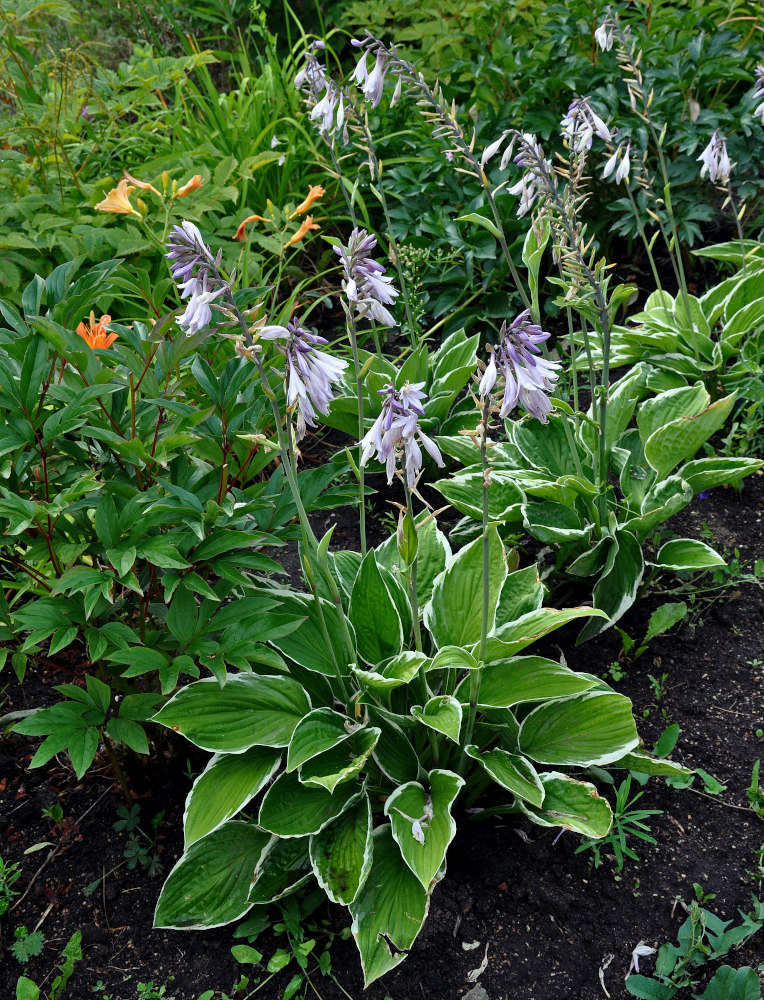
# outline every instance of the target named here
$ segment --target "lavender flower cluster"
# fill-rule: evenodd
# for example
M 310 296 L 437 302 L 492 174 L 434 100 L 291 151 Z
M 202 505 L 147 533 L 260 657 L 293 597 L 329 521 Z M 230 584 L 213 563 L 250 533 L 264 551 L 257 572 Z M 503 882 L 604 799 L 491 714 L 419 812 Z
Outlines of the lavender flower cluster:
M 260 338 L 268 340 L 285 339 L 282 349 L 286 357 L 286 394 L 288 411 L 296 407 L 297 415 L 296 437 L 298 441 L 305 435 L 307 426 L 315 427 L 316 411 L 327 416 L 334 394 L 331 386 L 341 380 L 348 363 L 320 350 L 315 346 L 328 343 L 327 339 L 309 332 L 296 317 L 287 323 L 286 327 L 279 325 L 266 325 L 259 330 Z
M 185 310 L 178 318 L 179 325 L 187 327 L 186 335 L 190 336 L 201 331 L 209 325 L 212 317 L 211 303 L 228 289 L 228 285 L 221 278 L 218 271 L 222 257 L 221 252 L 215 258 L 205 244 L 199 228 L 190 221 L 184 221 L 179 225 L 174 226 L 167 242 L 168 252 L 165 257 L 171 261 L 170 269 L 183 298 L 190 298 Z
M 484 398 L 492 392 L 500 376 L 504 378 L 504 392 L 499 414 L 502 419 L 506 418 L 519 402 L 530 413 L 543 423 L 547 423 L 547 415 L 553 408 L 546 394 L 553 389 L 558 377 L 557 370 L 561 364 L 540 357 L 541 351 L 538 345 L 548 339 L 550 334 L 542 331 L 541 326 L 529 322 L 530 310 L 525 310 L 508 326 L 504 323 L 500 331 L 501 341 L 493 351 L 479 384 L 479 395 Z
M 335 245 L 333 249 L 340 258 L 344 270 L 343 289 L 348 300 L 354 308 L 358 318 L 369 318 L 389 327 L 397 325 L 395 319 L 386 307 L 393 304 L 399 293 L 392 285 L 392 277 L 385 274 L 385 267 L 368 256 L 377 245 L 376 237 L 357 227 L 352 232 L 347 246 Z
M 437 444 L 424 433 L 419 426 L 419 418 L 425 414 L 421 403 L 427 396 L 422 390 L 425 383 L 407 383 L 399 390 L 391 383 L 378 392 L 384 397 L 382 412 L 361 442 L 362 452 L 361 463 L 363 467 L 374 456 L 386 467 L 388 483 L 392 483 L 397 459 L 402 456 L 408 485 L 414 486 L 421 470 L 423 458 L 420 443 L 440 468 L 444 463 Z

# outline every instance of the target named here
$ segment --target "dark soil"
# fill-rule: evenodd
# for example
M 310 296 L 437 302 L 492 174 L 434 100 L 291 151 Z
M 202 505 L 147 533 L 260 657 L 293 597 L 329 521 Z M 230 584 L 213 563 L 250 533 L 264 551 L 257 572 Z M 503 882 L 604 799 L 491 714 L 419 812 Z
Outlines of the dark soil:
M 429 918 L 406 962 L 364 994 L 355 943 L 339 934 L 350 923 L 343 909 L 318 910 L 310 920 L 337 933 L 330 951 L 333 973 L 351 999 L 457 1000 L 475 987 L 467 975 L 488 959 L 479 980 L 489 1000 L 621 1000 L 632 951 L 640 941 L 655 947 L 673 940 L 685 915 L 677 899 L 690 903 L 695 882 L 717 897 L 704 905 L 726 920 L 736 919 L 738 908 L 749 909 L 757 850 L 764 842 L 764 824 L 748 806 L 746 794 L 754 762 L 764 754 L 764 668 L 764 590 L 753 583 L 734 583 L 713 603 L 695 602 L 692 624 L 654 642 L 641 658 L 629 665 L 617 688 L 632 699 L 646 747 L 652 747 L 667 725 L 677 722 L 682 730 L 673 759 L 712 773 L 727 789 L 714 799 L 652 779 L 636 807 L 662 810 L 650 822 L 655 845 L 630 841 L 640 860 L 629 860 L 618 878 L 609 847 L 599 868 L 590 852 L 577 853 L 578 837 L 539 828 L 513 815 L 473 823 L 463 817 L 448 856 L 449 872 L 433 894 Z M 83 931 L 83 960 L 77 964 L 66 997 L 82 1000 L 103 995 L 92 991 L 100 981 L 113 1000 L 135 1000 L 138 982 L 168 983 L 166 997 L 194 1000 L 205 990 L 232 991 L 242 972 L 264 982 L 258 997 L 277 999 L 296 970 L 295 962 L 269 982 L 263 969 L 239 966 L 231 955 L 231 928 L 198 933 L 152 930 L 153 909 L 163 880 L 125 862 L 126 833 L 113 830 L 122 798 L 104 756 L 77 782 L 64 754 L 39 771 L 27 768 L 38 741 L 13 734 L 0 738 L 0 841 L 4 862 L 20 862 L 24 872 L 15 887 L 24 894 L 1 921 L 0 1000 L 12 1000 L 21 967 L 8 950 L 16 926 L 39 927 L 46 937 L 43 953 L 30 961 L 25 974 L 50 988 L 58 953 L 75 930 Z M 206 757 L 179 740 L 132 777 L 139 795 L 141 828 L 150 833 L 152 817 L 163 811 L 156 850 L 167 873 L 180 855 L 183 806 L 190 782 L 185 770 L 201 771 Z M 669 526 L 679 534 L 698 535 L 706 524 L 718 549 L 738 550 L 741 561 L 751 563 L 763 554 L 764 475 L 747 478 L 741 495 L 721 488 L 684 511 Z M 6 669 L 0 711 L 8 712 L 56 700 L 52 685 L 70 680 L 71 664 L 39 663 L 20 686 Z M 570 666 L 606 675 L 621 650 L 620 637 L 613 629 L 584 646 L 574 646 L 575 632 L 554 634 L 546 653 L 565 657 Z M 642 638 L 651 611 L 668 597 L 652 594 L 620 622 L 631 637 Z M 764 934 L 729 960 L 736 966 L 764 963 Z M 321 998 L 336 1000 L 343 995 L 333 981 L 317 972 L 311 977 Z M 268 932 L 255 942 L 267 961 L 287 939 Z M 41 813 L 56 802 L 64 809 L 60 828 Z M 337 535 L 350 530 L 340 510 Z M 32 854 L 30 848 L 46 840 L 51 844 Z M 642 972 L 653 969 L 653 958 L 645 958 Z M 660 681 L 660 699 L 649 674 Z

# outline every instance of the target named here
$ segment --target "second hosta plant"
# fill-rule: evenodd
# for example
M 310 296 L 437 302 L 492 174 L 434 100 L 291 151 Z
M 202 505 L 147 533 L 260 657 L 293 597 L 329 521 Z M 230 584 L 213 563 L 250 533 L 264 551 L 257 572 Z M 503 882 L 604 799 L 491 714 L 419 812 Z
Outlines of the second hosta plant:
M 266 665 L 256 671 L 229 674 L 223 687 L 214 679 L 190 683 L 162 707 L 155 719 L 214 755 L 189 792 L 184 819 L 185 851 L 164 885 L 156 910 L 156 926 L 189 929 L 227 924 L 316 880 L 331 901 L 348 906 L 367 985 L 404 960 L 425 920 L 431 894 L 445 874 L 448 848 L 456 832 L 456 818 L 485 794 L 491 812 L 517 810 L 541 826 L 560 826 L 599 839 L 611 829 L 611 809 L 583 774 L 589 766 L 616 766 L 648 773 L 677 773 L 676 765 L 655 761 L 640 750 L 630 701 L 597 678 L 526 650 L 535 640 L 573 619 L 598 613 L 586 607 L 559 610 L 542 607 L 542 588 L 535 565 L 518 570 L 515 553 L 506 550 L 493 523 L 477 540 L 454 554 L 434 518 L 406 518 L 396 538 L 366 553 L 323 551 L 318 555 L 336 586 L 335 599 L 267 586 L 258 592 L 264 614 L 285 624 Z M 422 628 L 414 628 L 417 607 L 422 607 Z

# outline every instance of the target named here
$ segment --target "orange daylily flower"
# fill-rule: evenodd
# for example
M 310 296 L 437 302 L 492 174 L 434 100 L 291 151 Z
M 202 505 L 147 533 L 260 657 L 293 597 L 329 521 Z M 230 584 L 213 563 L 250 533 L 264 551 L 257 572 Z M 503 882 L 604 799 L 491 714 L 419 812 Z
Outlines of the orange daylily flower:
M 156 195 L 161 197 L 159 191 L 149 183 L 141 181 L 129 174 L 127 170 L 123 170 L 123 176 L 129 183 L 143 190 L 150 190 Z
M 129 214 L 141 216 L 129 201 L 129 193 L 135 189 L 133 185 L 129 184 L 126 178 L 122 178 L 118 183 L 117 187 L 111 190 L 102 201 L 95 206 L 96 210 L 104 211 L 119 214 Z
M 100 321 L 96 322 L 94 313 L 91 310 L 88 323 L 80 322 L 76 331 L 86 342 L 91 349 L 107 349 L 117 338 L 119 334 L 107 332 L 105 328 L 107 324 L 111 322 L 111 316 L 106 314 L 102 315 Z
M 176 191 L 176 197 L 182 198 L 192 191 L 199 187 L 203 184 L 203 179 L 201 175 L 198 174 L 194 176 Z
M 322 186 L 310 186 L 308 194 L 301 204 L 289 216 L 290 220 L 306 212 L 316 200 L 322 197 L 326 193 Z
M 296 244 L 304 238 L 310 230 L 317 230 L 321 228 L 318 224 L 313 224 L 313 216 L 306 216 L 300 227 L 288 241 L 284 245 L 283 249 L 285 249 L 291 245 Z
M 243 240 L 245 233 L 245 228 L 249 222 L 257 220 L 267 222 L 272 222 L 272 220 L 257 214 L 253 214 L 246 218 L 239 226 L 234 237 L 235 240 L 239 241 Z

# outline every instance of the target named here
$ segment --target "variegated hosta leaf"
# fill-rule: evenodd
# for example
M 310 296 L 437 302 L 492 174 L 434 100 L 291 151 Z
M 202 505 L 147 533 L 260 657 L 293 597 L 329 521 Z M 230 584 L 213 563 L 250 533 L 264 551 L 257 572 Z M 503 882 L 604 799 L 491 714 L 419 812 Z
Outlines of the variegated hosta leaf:
M 333 902 L 348 905 L 356 898 L 370 871 L 373 855 L 373 829 L 371 807 L 368 797 L 364 794 L 361 798 L 319 833 L 310 838 L 310 858 L 314 873 L 319 883 Z
M 256 866 L 251 881 L 248 894 L 248 901 L 252 904 L 266 904 L 277 900 L 293 892 L 305 883 L 312 875 L 309 854 L 309 837 L 283 839 L 271 837 Z
M 457 699 L 449 695 L 439 695 L 428 700 L 424 707 L 412 706 L 411 715 L 427 727 L 445 735 L 454 742 L 458 744 L 462 720 L 462 706 Z
M 456 825 L 450 810 L 464 782 L 461 777 L 447 770 L 436 769 L 429 773 L 429 793 L 419 782 L 410 782 L 396 789 L 385 802 L 385 814 L 390 818 L 393 836 L 398 845 L 406 863 L 425 889 L 429 889 L 443 864 L 448 847 L 456 832 Z
M 278 750 L 266 747 L 253 747 L 239 754 L 216 755 L 195 782 L 187 798 L 184 819 L 185 848 L 237 814 L 267 783 L 279 767 L 281 756 Z
M 537 825 L 548 827 L 561 827 L 597 839 L 603 838 L 609 833 L 612 823 L 612 813 L 608 802 L 598 794 L 594 785 L 589 782 L 580 781 L 558 772 L 548 772 L 540 775 L 544 791 L 543 807 L 536 808 L 521 799 L 517 800 L 518 807 Z
M 519 735 L 519 745 L 523 754 L 540 763 L 555 765 L 574 766 L 603 765 L 613 763 L 638 747 L 639 741 L 629 699 L 616 693 L 594 691 L 577 696 L 543 704 L 528 714 L 521 724 Z
M 362 888 L 349 907 L 353 919 L 351 929 L 360 953 L 364 974 L 365 987 L 404 961 L 426 918 L 429 902 L 428 894 L 403 860 L 398 846 L 393 839 L 390 826 L 386 824 L 373 831 L 373 860 L 369 874 Z
M 271 837 L 252 824 L 239 821 L 230 821 L 191 845 L 171 871 L 161 891 L 154 918 L 154 926 L 177 929 L 200 929 L 221 926 L 242 917 L 252 905 L 248 898 L 251 881 L 257 865 Z
M 466 748 L 467 755 L 476 760 L 480 765 L 499 785 L 535 806 L 541 807 L 544 797 L 544 789 L 539 776 L 531 762 L 522 757 L 498 748 L 481 752 L 477 746 L 471 745 Z
M 364 727 L 349 740 L 307 761 L 300 769 L 298 776 L 301 783 L 305 786 L 325 789 L 331 793 L 339 785 L 349 781 L 360 773 L 380 737 L 380 729 L 371 727 Z
M 290 772 L 295 770 L 308 760 L 349 738 L 351 730 L 348 725 L 352 725 L 351 720 L 329 708 L 319 708 L 309 713 L 299 722 L 294 731 L 288 749 L 286 770 Z
M 317 833 L 343 812 L 361 793 L 355 782 L 349 782 L 339 786 L 333 794 L 321 788 L 314 788 L 301 784 L 296 773 L 282 773 L 265 793 L 261 806 L 258 823 L 262 828 L 282 837 L 302 837 Z

